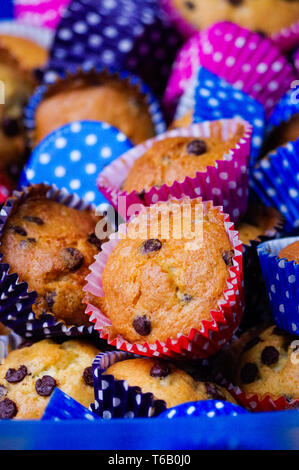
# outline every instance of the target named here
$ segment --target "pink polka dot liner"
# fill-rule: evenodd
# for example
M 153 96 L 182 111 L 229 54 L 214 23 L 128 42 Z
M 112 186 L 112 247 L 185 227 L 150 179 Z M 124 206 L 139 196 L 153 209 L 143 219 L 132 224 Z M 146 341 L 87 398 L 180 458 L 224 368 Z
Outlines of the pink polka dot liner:
M 98 188 L 125 220 L 127 220 L 127 210 L 123 211 L 122 207 L 118 208 L 118 201 L 120 196 L 126 197 L 126 210 L 133 204 L 140 204 L 148 206 L 159 201 L 165 201 L 171 197 L 180 198 L 185 195 L 194 198 L 200 196 L 205 200 L 212 200 L 214 204 L 223 206 L 226 213 L 230 214 L 231 220 L 235 222 L 247 211 L 248 193 L 248 170 L 252 129 L 251 125 L 240 119 L 229 119 L 218 121 L 222 126 L 223 141 L 234 135 L 239 124 L 244 126 L 244 134 L 236 146 L 223 156 L 223 160 L 217 160 L 214 166 L 208 166 L 205 172 L 198 172 L 195 177 L 191 178 L 187 176 L 183 182 L 176 181 L 170 186 L 164 185 L 160 188 L 153 187 L 148 191 L 139 194 L 135 191 L 129 194 L 120 189 L 135 161 L 145 153 L 156 141 L 171 137 L 181 136 L 198 138 L 203 137 L 207 138 L 213 135 L 213 122 L 206 122 L 192 125 L 188 128 L 174 129 L 149 140 L 135 147 L 105 167 L 98 177 Z
M 218 302 L 218 309 L 210 312 L 211 320 L 207 321 L 202 321 L 200 330 L 193 328 L 188 335 L 178 334 L 176 338 L 168 338 L 166 342 L 158 341 L 154 343 L 129 343 L 120 335 L 114 335 L 111 331 L 112 322 L 95 305 L 88 303 L 85 313 L 90 317 L 90 321 L 94 324 L 94 329 L 99 332 L 99 336 L 117 349 L 149 357 L 164 357 L 196 359 L 209 357 L 222 348 L 233 336 L 241 321 L 244 309 L 243 275 L 242 252 L 242 244 L 238 237 L 238 232 L 234 230 L 234 226 L 228 215 L 224 213 L 224 221 L 226 232 L 234 249 L 233 267 L 229 268 L 230 276 L 227 280 L 227 288 L 224 292 L 224 300 Z M 90 266 L 91 273 L 86 277 L 87 284 L 84 288 L 84 291 L 96 297 L 103 297 L 102 277 L 104 269 L 109 257 L 119 241 L 116 236 L 102 245 L 102 250 L 95 258 L 95 263 Z M 119 228 L 120 234 L 126 228 L 124 223 Z M 204 202 L 204 207 L 212 202 Z M 222 207 L 218 207 L 219 212 L 223 212 Z

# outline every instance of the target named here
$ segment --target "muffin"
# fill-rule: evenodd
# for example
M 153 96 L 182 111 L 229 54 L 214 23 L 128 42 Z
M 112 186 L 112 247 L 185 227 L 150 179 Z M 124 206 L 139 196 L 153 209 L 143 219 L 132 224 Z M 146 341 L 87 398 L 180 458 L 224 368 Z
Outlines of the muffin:
M 34 89 L 35 84 L 33 79 L 28 72 L 24 71 L 20 66 L 17 60 L 5 49 L 0 44 L 0 85 L 2 82 L 2 88 L 0 88 L 0 121 L 0 169 L 6 170 L 11 174 L 16 174 L 21 167 L 24 161 L 26 144 L 25 135 L 25 131 L 23 123 L 23 113 L 25 105 Z
M 72 340 L 59 344 L 49 340 L 44 340 L 27 347 L 10 352 L 4 362 L 0 367 L 0 419 L 40 419 L 55 388 L 58 387 L 87 408 L 94 400 L 94 395 L 92 373 L 92 362 L 99 350 L 92 345 L 82 340 Z
M 211 382 L 202 382 L 194 380 L 190 375 L 168 362 L 157 361 L 156 359 L 144 358 L 136 358 L 117 362 L 108 368 L 104 374 L 113 375 L 116 380 L 126 380 L 131 387 L 137 386 L 141 388 L 142 393 L 152 393 L 156 399 L 165 401 L 168 408 L 187 402 L 194 401 L 214 399 L 235 403 L 235 401 L 228 391 L 221 387 Z
M 42 185 L 33 185 L 23 196 L 19 196 L 18 200 L 8 218 L 2 233 L 1 240 L 2 262 L 10 264 L 10 272 L 18 274 L 20 280 L 28 283 L 29 291 L 37 291 L 37 298 L 32 308 L 36 318 L 43 319 L 46 314 L 51 314 L 57 320 L 61 320 L 67 325 L 88 325 L 88 319 L 84 312 L 85 307 L 82 302 L 84 285 L 89 266 L 93 261 L 94 256 L 100 251 L 101 241 L 95 236 L 95 228 L 97 223 L 101 218 L 94 215 L 93 210 L 78 210 L 59 203 L 46 197 L 50 187 Z
M 274 400 L 284 396 L 289 403 L 299 398 L 299 364 L 296 356 L 296 352 L 298 348 L 298 337 L 289 334 L 281 330 L 276 326 L 272 326 L 265 329 L 257 336 L 251 339 L 244 347 L 236 370 L 235 383 L 247 394 L 256 394 L 262 398 L 268 394 Z
M 282 228 L 283 222 L 283 217 L 276 209 L 261 205 L 251 205 L 243 218 L 236 227 L 239 233 L 239 237 L 244 245 L 250 245 L 252 241 L 261 241 L 261 238 L 267 237 L 268 238 L 273 238 L 277 234 L 278 228 Z
M 275 127 L 270 134 L 265 144 L 264 152 L 266 153 L 286 144 L 290 142 L 296 141 L 299 137 L 299 113 L 293 114 L 291 118 L 287 121 L 281 123 L 279 127 Z
M 119 240 L 110 254 L 102 275 L 102 287 L 104 296 L 98 298 L 100 309 L 104 315 L 110 319 L 112 326 L 106 327 L 112 336 L 121 335 L 126 341 L 140 343 L 153 343 L 157 340 L 164 342 L 169 338 L 176 338 L 178 334 L 188 335 L 193 328 L 200 330 L 204 320 L 212 320 L 211 310 L 218 311 L 220 302 L 224 300 L 224 291 L 226 291 L 235 252 L 225 228 L 224 215 L 210 203 L 203 204 L 200 199 L 186 199 L 180 200 L 171 200 L 165 203 L 159 203 L 146 209 L 127 225 L 127 237 Z
M 21 66 L 29 70 L 32 70 L 36 68 L 45 66 L 48 58 L 48 54 L 47 50 L 36 43 L 28 39 L 23 37 L 19 37 L 11 35 L 0 34 L 0 44 L 1 44 L 10 51 L 13 56 L 17 59 Z
M 205 0 L 192 0 L 188 1 L 182 0 L 171 0 L 176 8 L 185 20 L 192 24 L 195 28 L 200 30 L 206 28 L 214 23 L 227 20 L 238 24 L 251 30 L 268 35 L 271 35 L 288 27 L 299 20 L 299 5 L 297 1 L 281 0 L 209 0 L 209 3 Z
M 183 182 L 186 177 L 194 178 L 198 172 L 205 172 L 208 166 L 216 166 L 216 160 L 223 160 L 225 155 L 230 149 L 234 148 L 244 133 L 244 129 L 243 124 L 239 123 L 236 130 L 235 135 L 230 135 L 229 139 L 224 141 L 221 132 L 222 128 L 220 122 L 216 122 L 211 124 L 212 132 L 212 136 L 207 138 L 181 137 L 169 137 L 155 142 L 141 157 L 136 160 L 130 169 L 127 177 L 122 186 L 123 190 L 129 193 L 135 190 L 140 193 L 143 190 L 148 190 L 154 186 L 159 188 L 165 184 L 170 186 L 176 181 Z
M 133 143 L 137 144 L 155 135 L 155 128 L 145 95 L 140 90 L 138 85 L 132 85 L 128 79 L 122 79 L 119 75 L 93 71 L 87 73 L 79 72 L 75 75 L 59 80 L 53 85 L 49 87 L 42 100 L 35 111 L 35 125 L 34 140 L 36 145 L 47 135 L 59 127 L 73 121 L 84 120 L 104 121 L 121 130 Z
M 279 252 L 278 257 L 278 258 L 283 259 L 288 259 L 286 260 L 290 262 L 294 261 L 297 264 L 299 264 L 299 240 L 295 242 L 290 244 L 285 247 Z

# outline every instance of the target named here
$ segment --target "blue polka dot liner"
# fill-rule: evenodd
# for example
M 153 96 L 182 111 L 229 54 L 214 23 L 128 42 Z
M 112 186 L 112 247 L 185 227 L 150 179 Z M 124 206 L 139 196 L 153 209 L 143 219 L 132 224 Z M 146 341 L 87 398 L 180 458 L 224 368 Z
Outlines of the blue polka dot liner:
M 58 388 L 55 389 L 46 408 L 42 417 L 42 420 L 52 420 L 56 421 L 73 420 L 83 420 L 94 421 L 100 419 L 97 415 L 92 412 L 68 395 Z
M 58 321 L 51 313 L 46 313 L 37 318 L 33 312 L 32 307 L 38 297 L 36 291 L 30 291 L 27 283 L 20 280 L 18 274 L 11 272 L 10 265 L 0 262 L 0 268 L 0 322 L 22 337 L 35 340 L 54 337 L 75 337 L 83 335 L 90 335 L 93 331 L 93 325 L 88 326 L 67 325 L 62 321 Z M 69 193 L 65 190 L 59 190 L 56 186 L 41 185 L 32 185 L 23 188 L 23 191 L 15 191 L 12 196 L 7 199 L 0 212 L 0 238 L 1 238 L 3 230 L 10 217 L 21 203 L 30 197 L 37 195 L 46 197 L 48 199 L 78 210 L 95 210 L 95 206 L 89 204 L 75 195 Z M 0 261 L 2 260 L 3 256 L 0 252 Z
M 161 109 L 159 103 L 149 88 L 139 77 L 132 75 L 126 71 L 117 72 L 114 68 L 106 69 L 100 67 L 94 68 L 78 68 L 76 67 L 62 73 L 52 84 L 42 85 L 36 89 L 29 102 L 25 110 L 25 126 L 27 131 L 29 148 L 33 149 L 37 143 L 35 137 L 35 117 L 37 109 L 41 102 L 49 96 L 52 96 L 67 90 L 76 85 L 79 81 L 81 85 L 86 84 L 87 87 L 101 85 L 109 82 L 109 80 L 122 82 L 125 91 L 127 89 L 131 94 L 134 90 L 136 97 L 143 101 L 147 107 L 152 119 L 153 128 L 157 135 L 165 131 L 166 127 Z M 80 115 L 76 120 L 80 120 Z
M 286 93 L 281 99 L 274 109 L 267 123 L 267 134 L 269 134 L 277 127 L 278 127 L 284 123 L 288 122 L 294 115 L 299 113 L 299 86 L 293 88 Z
M 142 393 L 140 387 L 130 386 L 126 380 L 117 380 L 111 375 L 105 375 L 105 371 L 112 365 L 117 362 L 125 360 L 132 359 L 137 356 L 132 354 L 120 351 L 110 351 L 112 352 L 101 353 L 96 357 L 93 363 L 93 375 L 95 398 L 94 404 L 91 404 L 91 410 L 104 419 L 122 418 L 152 417 L 156 416 L 166 409 L 166 402 L 154 399 L 153 393 Z
M 292 261 L 287 261 L 285 258 L 281 259 L 277 256 L 281 250 L 287 246 L 299 240 L 299 237 L 293 237 L 265 242 L 258 247 L 258 253 L 266 286 L 272 314 L 275 323 L 283 330 L 299 336 L 299 265 Z
M 165 410 L 159 417 L 169 419 L 197 417 L 204 418 L 208 418 L 212 419 L 221 416 L 229 416 L 236 417 L 242 414 L 248 414 L 248 411 L 240 406 L 227 402 L 216 400 L 207 400 L 205 401 L 201 401 L 184 403 L 178 406 Z
M 163 93 L 177 50 L 182 45 L 182 39 L 160 8 L 157 0 L 78 0 L 69 4 L 58 26 L 52 46 L 48 70 L 44 78 L 48 83 L 60 72 L 72 66 L 100 66 L 106 68 L 113 67 L 118 70 L 127 70 L 141 77 L 154 91 L 159 96 Z
M 105 122 L 89 121 L 78 121 L 63 126 L 47 136 L 33 151 L 26 164 L 21 175 L 19 186 L 42 183 L 53 184 L 60 188 L 64 188 L 68 191 L 76 194 L 87 202 L 104 208 L 108 201 L 97 189 L 96 180 L 99 173 L 116 158 L 134 147 L 125 135 L 117 129 Z
M 299 206 L 298 202 L 299 196 L 299 162 L 298 158 L 299 150 L 299 138 L 294 142 L 290 142 L 284 146 L 278 148 L 259 161 L 253 170 L 251 176 L 250 184 L 253 191 L 265 205 L 275 207 L 278 211 L 282 213 L 286 220 L 286 225 L 285 229 L 287 233 L 292 233 L 294 230 L 299 228 Z

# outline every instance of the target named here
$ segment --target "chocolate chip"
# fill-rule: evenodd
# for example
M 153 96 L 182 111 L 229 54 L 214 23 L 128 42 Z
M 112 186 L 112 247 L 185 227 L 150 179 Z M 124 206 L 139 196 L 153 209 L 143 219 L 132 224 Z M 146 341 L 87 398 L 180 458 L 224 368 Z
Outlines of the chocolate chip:
M 226 399 L 222 392 L 216 384 L 210 382 L 206 382 L 205 385 L 207 394 L 212 398 L 210 399 L 221 400 L 226 401 Z
M 240 377 L 243 383 L 248 384 L 249 384 L 255 381 L 258 375 L 258 367 L 253 363 L 246 363 L 241 370 L 240 375 Z
M 158 239 L 149 239 L 143 243 L 141 250 L 143 254 L 147 254 L 153 252 L 158 251 L 162 248 L 162 244 L 160 240 Z
M 27 368 L 25 365 L 21 365 L 17 370 L 13 368 L 8 369 L 5 378 L 9 383 L 18 383 L 22 381 L 26 376 L 28 373 Z
M 8 137 L 13 137 L 17 135 L 20 131 L 20 123 L 18 119 L 15 119 L 7 117 L 3 119 L 2 124 L 2 129 L 4 134 Z
M 67 268 L 71 271 L 77 271 L 82 265 L 84 261 L 84 257 L 82 253 L 77 249 L 73 248 L 69 247 L 71 248 L 64 248 L 61 250 L 61 254 L 64 262 Z
M 4 385 L 0 385 L 0 398 L 4 398 L 2 397 L 6 396 L 7 392 L 7 390 L 5 386 Z
M 24 216 L 23 219 L 27 221 L 41 226 L 42 224 L 43 226 L 44 222 L 41 218 L 33 216 Z
M 152 367 L 150 371 L 150 375 L 155 378 L 164 378 L 171 374 L 171 368 L 166 363 L 158 362 L 157 362 Z
M 229 251 L 223 251 L 222 256 L 222 257 L 224 261 L 227 266 L 233 266 L 234 249 Z
M 271 346 L 268 346 L 264 348 L 264 349 L 261 356 L 262 363 L 268 366 L 272 365 L 278 362 L 279 356 L 279 352 L 275 347 Z
M 197 139 L 198 140 L 194 140 L 188 143 L 187 148 L 187 153 L 189 154 L 198 156 L 203 154 L 207 152 L 207 145 L 205 141 Z
M 282 330 L 276 326 L 275 326 L 272 331 L 272 334 L 279 336 L 285 336 L 286 334 L 286 332 Z
M 238 6 L 242 4 L 243 2 L 243 0 L 227 0 L 228 2 L 229 3 L 233 5 L 234 6 Z
M 187 303 L 191 301 L 192 300 L 192 296 L 188 294 L 183 294 L 182 299 L 182 301 Z
M 7 398 L 3 399 L 5 400 L 0 401 L 0 419 L 11 419 L 15 417 L 17 413 L 17 407 L 15 403 L 11 400 Z
M 27 233 L 22 227 L 18 226 L 14 226 L 10 225 L 9 227 L 8 225 L 8 229 L 22 236 L 27 236 Z
M 133 326 L 135 330 L 138 334 L 142 336 L 146 336 L 150 334 L 151 330 L 151 323 L 149 319 L 148 319 L 146 315 L 142 316 L 137 316 L 133 321 Z
M 93 386 L 93 378 L 92 367 L 86 367 L 83 372 L 83 378 L 86 384 L 86 385 Z
M 41 396 L 50 396 L 56 386 L 56 382 L 54 378 L 48 375 L 46 375 L 42 377 L 43 378 L 37 380 L 35 384 L 35 388 L 37 393 Z
M 24 240 L 24 239 L 19 242 L 19 247 L 22 248 L 22 249 L 27 247 L 35 243 L 36 243 L 36 239 L 34 238 L 28 237 L 28 238 Z
M 144 189 L 139 193 L 137 194 L 139 198 L 143 201 L 144 201 L 145 195 L 145 190 Z
M 243 349 L 243 353 L 251 349 L 260 342 L 262 341 L 261 338 L 257 337 L 256 337 L 252 339 L 247 342 Z
M 195 6 L 193 2 L 189 1 L 185 1 L 184 3 L 186 8 L 190 10 L 196 9 L 195 8 Z
M 99 250 L 101 249 L 102 241 L 97 237 L 95 233 L 93 233 L 89 235 L 88 240 L 89 243 L 95 245 Z
M 258 34 L 264 38 L 266 38 L 266 36 L 265 32 L 259 29 L 255 30 L 254 32 Z
M 47 293 L 46 292 L 45 299 L 49 308 L 51 309 L 54 305 L 54 297 L 57 295 L 55 291 Z

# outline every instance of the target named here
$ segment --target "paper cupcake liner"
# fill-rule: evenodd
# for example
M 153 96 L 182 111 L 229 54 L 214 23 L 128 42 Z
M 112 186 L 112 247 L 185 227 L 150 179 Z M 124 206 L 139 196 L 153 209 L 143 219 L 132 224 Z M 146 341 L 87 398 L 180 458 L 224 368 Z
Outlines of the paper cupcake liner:
M 197 32 L 196 28 L 193 27 L 192 24 L 187 21 L 182 17 L 173 4 L 173 0 L 160 0 L 160 3 L 162 8 L 168 16 L 170 20 L 174 25 L 183 37 L 188 38 L 193 35 Z
M 126 209 L 133 204 L 141 204 L 148 206 L 159 201 L 165 201 L 171 197 L 179 198 L 185 195 L 194 198 L 201 196 L 205 200 L 212 200 L 215 205 L 222 205 L 233 221 L 237 221 L 246 211 L 248 196 L 248 169 L 252 128 L 244 120 L 222 120 L 222 133 L 224 141 L 235 131 L 238 123 L 244 124 L 244 134 L 236 147 L 223 156 L 223 160 L 218 160 L 215 167 L 208 166 L 205 172 L 198 172 L 194 178 L 186 177 L 183 182 L 174 182 L 171 186 L 163 185 L 160 189 L 153 187 L 148 191 L 142 192 L 142 199 L 136 191 L 130 193 L 122 192 L 120 188 L 135 160 L 142 156 L 156 141 L 169 137 L 181 136 L 198 138 L 203 137 L 209 137 L 213 131 L 213 123 L 209 122 L 193 125 L 188 128 L 174 129 L 147 141 L 137 146 L 114 161 L 104 169 L 99 176 L 97 184 L 100 190 L 122 217 L 127 221 L 127 214 L 122 207 L 118 207 L 118 198 L 123 195 L 126 199 Z
M 243 259 L 244 281 L 245 305 L 245 310 L 243 319 L 240 328 L 242 332 L 261 323 L 266 322 L 271 319 L 271 316 L 268 301 L 266 288 L 257 252 L 258 246 L 264 242 L 275 239 L 280 238 L 283 232 L 285 221 L 284 217 L 274 209 L 270 207 L 260 208 L 268 213 L 270 217 L 276 218 L 276 222 L 266 235 L 261 235 L 247 244 L 243 244 Z M 252 210 L 259 211 L 259 206 L 253 206 Z
M 72 0 L 14 0 L 15 5 L 14 8 L 14 14 L 17 20 L 25 24 L 25 28 L 28 25 L 36 25 L 55 29 L 67 5 Z
M 227 288 L 224 292 L 225 301 L 219 301 L 218 310 L 211 311 L 211 320 L 201 322 L 201 330 L 192 328 L 188 335 L 178 334 L 176 338 L 168 338 L 165 342 L 157 341 L 152 344 L 146 342 L 142 344 L 130 343 L 120 335 L 113 337 L 106 328 L 112 325 L 110 321 L 95 305 L 88 304 L 86 314 L 90 316 L 90 320 L 94 325 L 94 329 L 99 332 L 100 338 L 104 339 L 111 345 L 121 350 L 151 357 L 166 357 L 181 358 L 185 357 L 193 359 L 206 358 L 218 351 L 228 341 L 232 338 L 234 332 L 239 326 L 244 309 L 243 288 L 242 245 L 238 238 L 238 233 L 234 229 L 228 215 L 224 213 L 224 221 L 226 232 L 234 249 L 234 266 L 229 269 L 230 276 L 227 282 Z M 90 268 L 91 273 L 86 278 L 87 284 L 83 290 L 95 296 L 100 297 L 104 296 L 102 286 L 102 274 L 109 257 L 119 240 L 113 239 L 102 245 L 102 252 L 95 257 L 96 261 Z M 119 227 L 120 234 L 125 227 L 124 224 Z M 204 208 L 212 202 L 204 202 Z M 217 209 L 222 213 L 222 206 Z
M 187 90 L 181 97 L 176 113 L 175 120 L 184 116 L 192 109 L 193 122 L 196 123 L 212 120 L 232 118 L 241 118 L 250 123 L 253 127 L 250 157 L 250 166 L 254 165 L 260 154 L 264 138 L 266 117 L 263 105 L 247 94 L 235 88 L 227 82 L 203 67 L 200 67 L 196 79 L 192 78 L 189 82 Z
M 166 403 L 162 400 L 156 400 L 152 393 L 142 393 L 141 387 L 131 386 L 124 380 L 117 380 L 111 375 L 105 375 L 105 371 L 112 365 L 117 362 L 134 358 L 134 355 L 119 351 L 111 351 L 113 352 L 100 353 L 95 359 L 93 363 L 93 377 L 95 397 L 95 403 L 91 405 L 92 411 L 102 418 L 108 419 L 117 418 L 154 417 L 166 409 Z
M 98 416 L 90 411 L 85 407 L 68 395 L 58 388 L 56 387 L 45 410 L 41 420 L 52 420 L 56 421 L 71 420 L 85 420 L 92 421 L 100 419 Z
M 285 53 L 291 50 L 296 46 L 298 45 L 299 37 L 299 21 L 294 23 L 289 27 L 287 27 L 276 33 L 271 36 L 271 38 L 274 43 L 281 51 Z
M 294 262 L 290 262 L 285 259 L 280 259 L 278 255 L 281 249 L 294 242 L 299 241 L 299 237 L 287 238 L 265 242 L 258 247 L 258 253 L 269 299 L 272 314 L 274 321 L 280 328 L 293 334 L 299 335 L 299 265 Z
M 113 67 L 118 70 L 127 70 L 143 79 L 159 98 L 164 91 L 166 83 L 177 49 L 183 44 L 180 36 L 160 9 L 157 0 L 113 0 L 109 1 L 89 0 L 77 0 L 69 5 L 57 29 L 51 53 L 50 64 L 50 69 L 59 71 L 68 69 L 70 65 L 109 68 Z
M 270 206 L 275 207 L 286 219 L 286 230 L 289 234 L 295 229 L 299 228 L 299 207 L 298 203 L 299 187 L 299 163 L 298 159 L 299 145 L 299 138 L 297 141 L 288 143 L 286 146 L 280 147 L 273 152 L 269 153 L 266 157 L 259 161 L 252 173 L 252 177 L 250 182 L 251 188 L 264 204 Z
M 225 402 L 216 400 L 204 400 L 206 401 L 201 401 L 185 403 L 172 408 L 168 409 L 161 414 L 160 418 L 174 419 L 179 418 L 201 417 L 204 418 L 206 417 L 212 419 L 216 418 L 219 416 L 229 416 L 236 417 L 242 414 L 248 414 L 247 410 L 239 406 L 229 402 Z
M 289 121 L 295 114 L 299 114 L 299 87 L 297 86 L 286 93 L 281 99 L 274 109 L 268 121 L 267 126 L 267 133 L 268 135 L 272 132 L 275 127 L 279 127 L 280 125 Z M 297 83 L 297 81 L 294 82 Z
M 32 310 L 32 306 L 35 302 L 37 297 L 37 292 L 29 290 L 29 285 L 25 282 L 21 282 L 17 273 L 11 273 L 9 264 L 4 263 L 0 263 L 0 321 L 9 328 L 21 336 L 26 338 L 39 339 L 53 337 L 70 337 L 91 334 L 93 330 L 93 325 L 87 326 L 66 325 L 63 321 L 57 321 L 54 316 L 48 313 L 37 318 Z M 8 198 L 5 204 L 0 211 L 0 238 L 7 222 L 10 216 L 18 206 L 32 194 L 36 192 L 44 195 L 49 199 L 73 208 L 79 210 L 89 209 L 94 211 L 95 207 L 88 204 L 74 195 L 69 194 L 66 190 L 59 190 L 54 186 L 48 186 L 41 184 L 24 188 L 22 193 L 15 191 L 12 197 Z M 0 260 L 3 256 L 0 252 Z
M 294 66 L 296 70 L 297 74 L 297 79 L 299 76 L 299 49 L 297 49 L 293 57 Z
M 214 25 L 202 33 L 202 39 L 200 45 L 200 63 L 209 70 L 230 83 L 235 87 L 250 95 L 264 106 L 268 115 L 269 115 L 279 100 L 289 89 L 295 77 L 293 69 L 285 57 L 270 39 L 264 38 L 258 34 L 228 22 L 224 22 Z
M 43 85 L 37 89 L 31 98 L 25 112 L 25 126 L 26 126 L 29 139 L 29 145 L 32 149 L 34 146 L 35 122 L 35 114 L 37 108 L 47 94 L 52 90 L 54 93 L 67 85 L 68 81 L 71 81 L 77 77 L 85 79 L 87 83 L 91 80 L 97 77 L 103 77 L 103 79 L 108 80 L 110 76 L 116 77 L 123 81 L 128 87 L 136 89 L 144 98 L 148 107 L 157 134 L 164 132 L 166 127 L 158 102 L 150 90 L 138 77 L 131 75 L 127 71 L 117 72 L 114 69 L 106 70 L 99 68 L 88 69 L 90 70 L 78 69 L 63 74 L 51 85 Z
M 11 194 L 12 188 L 12 184 L 9 180 L 8 177 L 1 172 L 0 173 L 0 205 L 4 203 L 9 195 Z

